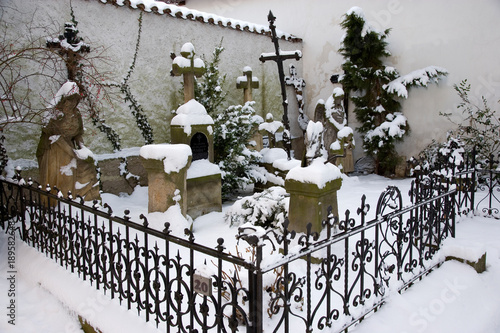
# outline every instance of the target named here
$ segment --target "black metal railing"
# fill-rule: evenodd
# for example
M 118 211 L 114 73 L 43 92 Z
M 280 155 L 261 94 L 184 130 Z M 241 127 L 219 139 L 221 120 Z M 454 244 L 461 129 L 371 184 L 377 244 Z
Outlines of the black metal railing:
M 254 289 L 242 284 L 241 280 L 254 285 L 253 266 L 241 258 L 225 252 L 224 241 L 221 237 L 214 248 L 196 243 L 194 234 L 186 229 L 186 239 L 171 235 L 168 222 L 161 231 L 150 227 L 145 216 L 141 216 L 142 223 L 132 222 L 126 210 L 124 217 L 116 217 L 110 207 L 105 204 L 101 208 L 95 201 L 93 206 L 86 205 L 80 197 L 74 200 L 28 185 L 0 180 L 0 216 L 2 221 L 9 221 L 9 226 L 18 228 L 24 241 L 107 294 L 134 310 L 148 321 L 152 320 L 160 327 L 164 327 L 166 332 L 206 332 L 210 331 L 225 332 L 236 332 L 239 325 L 247 326 L 251 333 L 253 320 L 248 313 L 255 313 L 257 297 L 253 294 Z M 247 271 L 246 279 L 238 279 L 226 273 L 235 265 Z M 209 269 L 207 265 L 214 262 L 216 269 Z M 210 294 L 212 287 L 216 292 Z
M 355 214 L 347 210 L 342 217 L 329 216 L 320 235 L 310 232 L 298 235 L 285 223 L 282 230 L 266 230 L 255 227 L 241 227 L 237 236 L 241 241 L 246 241 L 253 254 L 252 261 L 226 253 L 222 237 L 213 248 L 195 242 L 195 234 L 187 229 L 185 238 L 172 235 L 168 224 L 158 229 L 150 226 L 145 216 L 141 216 L 142 223 L 132 221 L 128 212 L 118 218 L 106 204 L 89 205 L 79 198 L 64 197 L 59 193 L 27 184 L 19 177 L 14 181 L 0 180 L 0 215 L 3 227 L 17 227 L 23 240 L 109 295 L 166 331 L 191 332 L 263 332 L 320 331 L 328 327 L 330 331 L 340 332 L 347 329 L 381 306 L 391 292 L 402 291 L 440 264 L 442 258 L 435 256 L 444 238 L 454 236 L 456 215 L 477 211 L 476 190 L 485 184 L 492 184 L 477 193 L 492 195 L 498 191 L 498 171 L 463 167 L 450 177 L 433 174 L 417 176 L 410 189 L 410 206 L 404 207 L 402 194 L 397 187 L 388 187 L 381 195 L 373 212 L 364 195 Z M 490 204 L 486 212 L 495 212 L 495 206 Z M 490 175 L 480 180 L 478 174 Z
M 324 223 L 325 230 L 323 238 L 316 234 L 309 232 L 298 237 L 293 231 L 288 231 L 286 222 L 282 233 L 271 229 L 265 232 L 255 227 L 241 228 L 239 237 L 246 240 L 257 249 L 257 264 L 265 259 L 267 264 L 258 267 L 265 280 L 275 281 L 264 288 L 269 291 L 264 303 L 270 318 L 275 317 L 272 332 L 310 332 L 322 330 L 330 326 L 336 333 L 345 330 L 382 305 L 391 290 L 403 290 L 442 262 L 434 257 L 443 239 L 453 234 L 455 227 L 455 189 L 418 201 L 410 207 L 402 207 L 402 195 L 397 187 L 389 187 L 380 196 L 375 212 L 376 218 L 367 220 L 370 207 L 363 196 L 356 221 L 347 210 L 342 220 L 332 217 Z M 263 257 L 263 248 L 266 244 L 277 250 L 273 260 Z M 270 279 L 266 274 L 274 275 Z

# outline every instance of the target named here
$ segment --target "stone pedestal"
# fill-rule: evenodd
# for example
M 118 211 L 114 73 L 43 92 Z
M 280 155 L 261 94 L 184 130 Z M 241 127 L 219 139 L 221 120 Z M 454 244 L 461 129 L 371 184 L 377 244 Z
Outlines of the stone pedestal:
M 191 218 L 195 219 L 200 216 L 213 212 L 222 212 L 221 175 L 220 170 L 217 165 L 213 164 L 206 160 L 201 160 L 199 161 L 194 161 L 188 171 L 187 186 L 188 196 L 187 213 Z M 193 172 L 194 169 L 207 171 L 205 173 L 200 175 L 197 171 Z
M 189 146 L 181 144 L 172 145 L 166 144 L 161 145 L 149 145 L 142 147 L 140 152 L 141 160 L 148 175 L 148 212 L 164 212 L 177 203 L 181 206 L 181 212 L 185 217 L 187 213 L 187 171 L 191 163 L 191 151 Z
M 287 175 L 285 182 L 285 189 L 290 195 L 289 213 L 288 216 L 290 223 L 289 229 L 298 232 L 306 232 L 308 223 L 312 224 L 312 232 L 321 232 L 322 228 L 322 221 L 328 219 L 328 207 L 332 205 L 332 214 L 338 217 L 338 211 L 337 192 L 340 188 L 342 183 L 341 173 L 339 169 L 330 163 L 324 164 L 324 159 L 316 159 L 310 166 L 293 168 Z

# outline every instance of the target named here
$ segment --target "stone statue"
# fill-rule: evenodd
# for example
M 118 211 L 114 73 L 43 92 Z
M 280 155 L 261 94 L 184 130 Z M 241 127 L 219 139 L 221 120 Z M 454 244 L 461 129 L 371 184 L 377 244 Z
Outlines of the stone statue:
M 81 98 L 76 83 L 69 81 L 60 89 L 52 103 L 55 105 L 43 128 L 36 155 L 38 160 L 40 177 L 40 184 L 58 188 L 66 196 L 70 190 L 74 198 L 79 195 L 88 201 L 100 198 L 95 160 L 91 151 L 84 146 L 82 136 L 84 131 L 82 117 L 77 107 Z
M 349 173 L 354 171 L 354 166 L 352 154 L 352 150 L 354 149 L 353 130 L 348 126 L 343 104 L 344 96 L 344 92 L 342 88 L 336 87 L 331 95 L 325 103 L 323 100 L 318 101 L 315 110 L 315 121 L 320 121 L 324 127 L 324 142 L 329 151 L 328 156 L 328 160 L 333 162 L 338 166 L 342 166 L 343 173 Z

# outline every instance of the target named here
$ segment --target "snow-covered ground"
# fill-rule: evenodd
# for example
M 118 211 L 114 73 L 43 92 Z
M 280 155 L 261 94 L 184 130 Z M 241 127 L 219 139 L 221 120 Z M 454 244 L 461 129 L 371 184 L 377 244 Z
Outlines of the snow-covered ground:
M 406 333 L 421 332 L 472 332 L 481 333 L 500 332 L 500 220 L 477 217 L 462 217 L 457 225 L 457 237 L 454 243 L 467 244 L 466 251 L 487 250 L 487 271 L 481 274 L 476 273 L 470 266 L 452 261 L 446 263 L 402 294 L 393 294 L 379 311 L 371 315 L 352 331 L 357 332 L 383 333 L 390 332 Z M 81 315 L 105 333 L 158 332 L 153 323 L 146 323 L 132 311 L 128 311 L 92 286 L 66 270 L 49 258 L 17 240 L 15 255 L 15 298 L 9 296 L 11 269 L 8 263 L 8 236 L 0 231 L 0 308 L 4 309 L 0 322 L 0 332 L 17 332 L 21 333 L 40 332 L 80 332 L 77 314 Z M 371 175 L 346 178 L 339 194 L 339 211 L 349 210 L 354 211 L 359 206 L 361 194 L 365 194 L 373 210 L 379 195 L 387 185 L 396 185 L 406 194 L 410 186 L 410 180 L 393 180 Z M 229 243 L 237 228 L 224 223 L 223 213 L 212 213 L 194 221 L 194 232 L 198 242 L 212 244 L 223 234 Z M 107 194 L 103 196 L 104 201 L 111 205 L 115 213 L 130 209 L 133 221 L 142 213 L 147 214 L 147 188 L 138 188 L 132 195 L 119 197 Z M 15 326 L 9 323 L 8 308 L 11 298 L 15 300 L 16 309 Z

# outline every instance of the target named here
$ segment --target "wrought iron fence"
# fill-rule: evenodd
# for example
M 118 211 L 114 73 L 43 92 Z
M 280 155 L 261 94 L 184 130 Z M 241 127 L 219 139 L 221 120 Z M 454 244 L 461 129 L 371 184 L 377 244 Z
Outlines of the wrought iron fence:
M 256 310 L 258 298 L 253 294 L 255 289 L 241 284 L 241 280 L 254 285 L 253 266 L 243 259 L 225 252 L 224 241 L 221 237 L 214 248 L 196 243 L 193 233 L 186 229 L 186 239 L 171 235 L 168 222 L 163 231 L 150 228 L 146 217 L 141 215 L 142 223 L 132 222 L 127 210 L 124 217 L 116 217 L 110 207 L 105 204 L 102 208 L 95 201 L 93 206 L 86 205 L 81 198 L 65 198 L 42 189 L 21 183 L 13 183 L 0 180 L 0 220 L 19 229 L 24 241 L 104 292 L 134 310 L 148 321 L 152 320 L 160 327 L 164 327 L 166 332 L 176 331 L 181 332 L 236 332 L 239 326 L 247 326 L 250 333 L 254 320 L 251 316 Z M 238 279 L 234 276 L 226 276 L 227 268 L 235 264 L 248 272 L 246 279 Z M 211 260 L 218 267 L 212 270 L 204 269 Z M 217 291 L 212 295 L 209 291 L 213 288 Z
M 345 330 L 381 306 L 390 293 L 404 290 L 442 262 L 436 254 L 443 239 L 455 234 L 455 214 L 468 213 L 475 209 L 474 192 L 480 186 L 475 174 L 484 171 L 465 167 L 450 177 L 433 177 L 423 175 L 416 178 L 409 193 L 411 205 L 403 208 L 402 193 L 395 187 L 389 187 L 381 195 L 373 213 L 364 196 L 355 214 L 347 210 L 342 217 L 329 216 L 320 235 L 310 232 L 298 235 L 284 224 L 283 230 L 266 230 L 251 226 L 240 227 L 238 238 L 247 242 L 254 252 L 254 260 L 249 261 L 225 252 L 223 238 L 213 248 L 197 243 L 194 234 L 187 229 L 185 238 L 172 235 L 168 224 L 161 230 L 152 229 L 144 215 L 141 223 L 131 221 L 129 212 L 118 218 L 107 205 L 88 205 L 78 198 L 65 197 L 23 182 L 20 178 L 13 182 L 0 180 L 0 215 L 3 228 L 17 225 L 25 242 L 42 252 L 120 302 L 166 331 L 191 332 L 282 332 L 301 331 L 310 332 L 326 330 L 337 332 Z M 498 172 L 490 170 L 489 180 L 495 185 L 482 192 L 493 193 L 498 190 Z M 229 266 L 243 269 L 242 276 L 227 274 Z M 207 261 L 216 263 L 213 270 L 207 269 Z
M 256 247 L 257 253 L 258 272 L 264 276 L 263 280 L 274 281 L 266 287 L 268 294 L 264 301 L 268 314 L 273 323 L 270 331 L 279 332 L 303 331 L 310 332 L 331 328 L 335 332 L 346 330 L 374 310 L 379 308 L 391 291 L 402 291 L 442 262 L 434 257 L 443 239 L 455 233 L 455 203 L 456 190 L 450 190 L 428 198 L 423 198 L 409 207 L 402 207 L 402 195 L 397 187 L 389 187 L 380 196 L 375 212 L 376 217 L 368 221 L 366 217 L 371 209 L 363 197 L 357 212 L 357 221 L 348 210 L 341 220 L 333 216 L 324 223 L 325 232 L 323 236 L 309 232 L 298 236 L 285 225 L 283 233 L 272 230 L 264 231 L 258 228 L 249 226 L 241 228 L 239 237 Z M 262 251 L 266 244 L 277 250 L 273 259 L 262 257 Z M 274 276 L 270 279 L 265 277 L 266 273 Z M 418 186 L 413 192 L 421 190 Z M 426 191 L 433 189 L 426 187 Z

